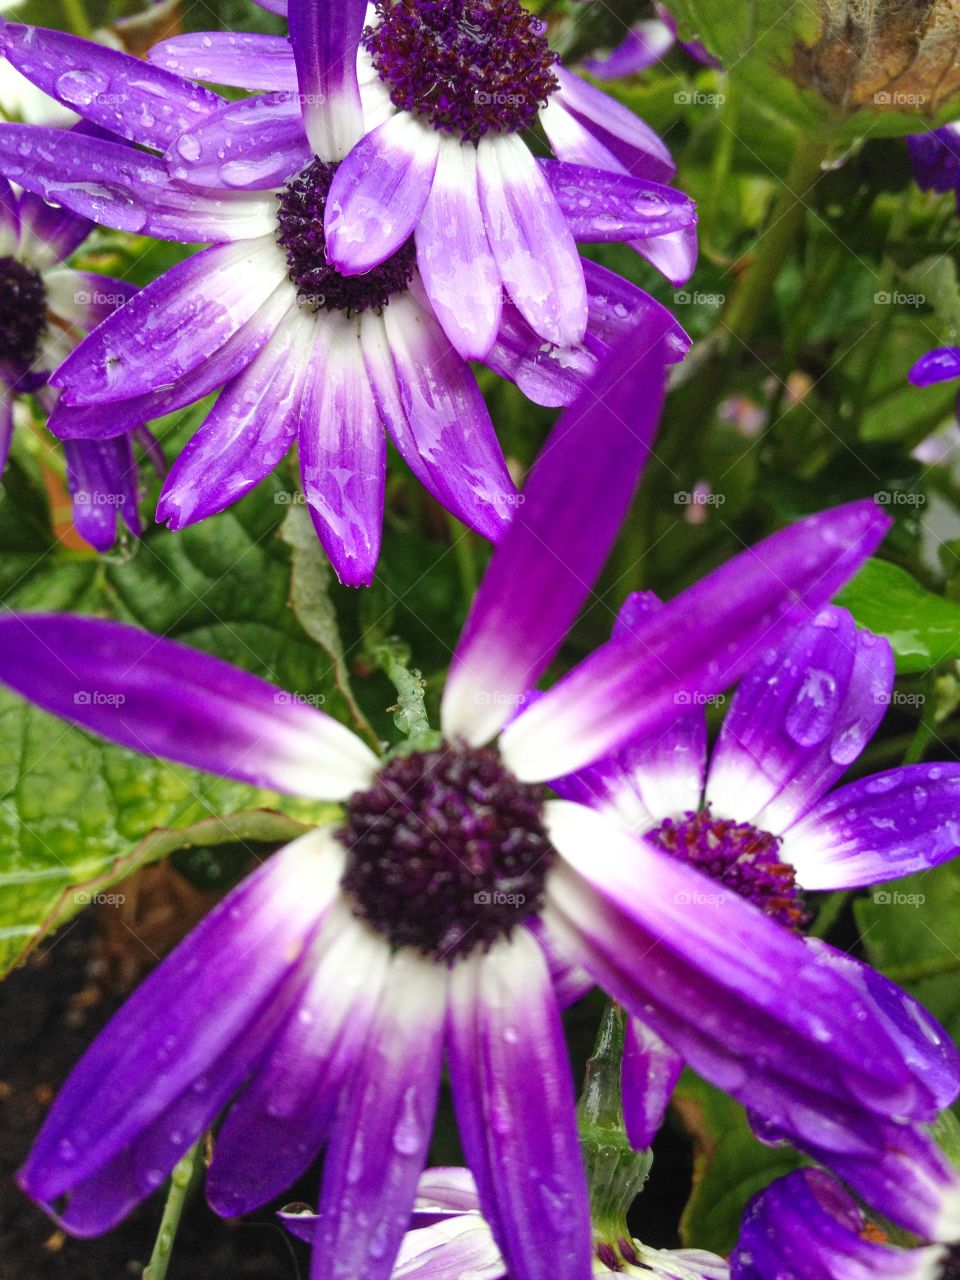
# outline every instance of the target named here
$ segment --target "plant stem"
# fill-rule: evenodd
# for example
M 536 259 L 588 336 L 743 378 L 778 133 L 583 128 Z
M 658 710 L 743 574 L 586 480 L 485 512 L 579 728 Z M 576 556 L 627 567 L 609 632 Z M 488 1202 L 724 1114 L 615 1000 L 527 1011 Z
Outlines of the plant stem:
M 150 1260 L 143 1274 L 142 1280 L 165 1280 L 176 1236 L 186 1199 L 198 1168 L 198 1158 L 203 1142 L 202 1138 L 184 1156 L 175 1167 L 171 1176 L 161 1224 Z
M 456 518 L 448 514 L 447 521 L 463 594 L 468 604 L 473 600 L 478 584 L 478 574 L 475 562 L 472 535 L 469 529 L 465 528 Z
M 824 900 L 819 910 L 815 920 L 808 932 L 809 936 L 824 939 L 837 920 L 852 895 L 850 890 L 841 890 L 829 894 Z
M 799 135 L 791 163 L 783 180 L 783 187 L 750 265 L 741 277 L 723 319 L 729 338 L 737 339 L 745 345 L 751 340 L 772 295 L 777 278 L 792 245 L 803 225 L 806 212 L 806 197 L 818 178 L 828 151 L 828 141 L 822 138 L 809 138 Z
M 70 29 L 75 35 L 89 39 L 93 33 L 93 29 L 83 5 L 82 0 L 60 0 Z

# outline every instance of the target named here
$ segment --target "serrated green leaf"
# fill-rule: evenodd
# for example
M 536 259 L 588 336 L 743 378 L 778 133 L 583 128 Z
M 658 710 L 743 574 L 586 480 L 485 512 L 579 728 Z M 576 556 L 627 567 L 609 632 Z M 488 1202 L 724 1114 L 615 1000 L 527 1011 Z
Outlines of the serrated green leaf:
M 949 658 L 960 656 L 960 605 L 925 590 L 904 570 L 890 563 L 871 559 L 840 594 L 836 602 L 850 610 L 859 625 L 887 638 L 894 650 L 898 673 L 905 674 L 924 672 Z

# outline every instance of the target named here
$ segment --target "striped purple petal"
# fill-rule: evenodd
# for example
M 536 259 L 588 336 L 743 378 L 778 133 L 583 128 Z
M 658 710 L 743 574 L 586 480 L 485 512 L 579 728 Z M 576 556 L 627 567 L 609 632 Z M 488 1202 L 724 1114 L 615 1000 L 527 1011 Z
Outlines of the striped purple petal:
M 246 32 L 209 31 L 184 33 L 159 42 L 147 50 L 146 57 L 149 63 L 190 79 L 254 90 L 264 90 L 296 92 L 299 87 L 292 49 L 288 37 Z
M 339 0 L 335 3 L 319 3 L 315 0 L 290 0 L 288 11 L 290 35 L 297 71 L 305 127 L 313 152 L 326 162 L 342 160 L 363 134 L 363 118 L 357 74 L 357 55 L 367 7 L 366 0 Z
M 261 786 L 318 799 L 342 799 L 370 782 L 376 758 L 350 731 L 330 717 L 232 665 L 188 647 L 121 624 L 68 615 L 10 614 L 0 619 L 0 680 L 45 709 L 123 746 Z
M 544 160 L 539 163 L 543 173 L 576 241 L 601 243 L 648 239 L 678 232 L 693 225 L 696 220 L 695 206 L 688 196 L 669 187 L 625 174 L 613 173 L 555 160 Z

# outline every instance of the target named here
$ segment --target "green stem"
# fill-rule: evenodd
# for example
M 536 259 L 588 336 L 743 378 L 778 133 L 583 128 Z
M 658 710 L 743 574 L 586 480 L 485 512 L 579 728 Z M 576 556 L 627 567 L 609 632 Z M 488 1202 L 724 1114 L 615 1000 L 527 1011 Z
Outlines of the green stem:
M 903 757 L 903 765 L 909 765 L 920 763 L 932 741 L 936 736 L 936 727 L 935 688 L 932 680 L 926 682 L 926 690 L 921 719 Z
M 170 1181 L 161 1224 L 150 1260 L 143 1273 L 142 1280 L 165 1280 L 177 1231 L 179 1226 L 187 1196 L 199 1166 L 199 1156 L 203 1143 L 203 1139 L 189 1150 L 174 1168 Z
M 65 14 L 69 28 L 75 35 L 85 38 L 90 38 L 93 33 L 93 28 L 89 20 L 81 0 L 61 0 L 63 10 Z
M 394 711 L 394 723 L 413 747 L 432 734 L 425 707 L 425 686 L 420 671 L 409 668 L 410 654 L 408 647 L 396 637 L 390 637 L 367 643 L 370 655 L 381 668 L 393 684 L 398 694 L 398 703 Z
M 841 890 L 829 894 L 824 900 L 819 910 L 815 920 L 808 932 L 810 936 L 821 939 L 825 938 L 841 914 L 851 896 L 851 890 Z
M 467 602 L 472 602 L 478 585 L 479 577 L 475 561 L 472 534 L 453 515 L 447 515 L 447 521 L 460 580 L 461 589 Z
M 827 139 L 800 135 L 778 199 L 749 267 L 740 278 L 723 320 L 728 336 L 748 345 L 771 298 L 778 275 L 804 222 L 806 211 L 806 197 L 819 176 L 829 148 Z
M 899 985 L 915 983 L 927 979 L 960 971 L 960 955 L 950 953 L 885 970 L 885 975 Z

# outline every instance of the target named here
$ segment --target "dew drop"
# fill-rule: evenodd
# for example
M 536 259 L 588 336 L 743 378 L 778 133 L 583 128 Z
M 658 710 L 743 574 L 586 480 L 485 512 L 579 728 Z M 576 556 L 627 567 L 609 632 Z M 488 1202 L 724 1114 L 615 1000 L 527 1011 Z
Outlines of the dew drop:
M 835 715 L 838 702 L 838 690 L 836 681 L 830 673 L 812 667 L 807 673 L 787 712 L 785 726 L 787 733 L 799 746 L 811 746 L 821 742 L 829 731 Z
M 108 80 L 102 73 L 77 68 L 63 73 L 56 79 L 56 88 L 58 93 L 65 101 L 74 105 L 83 106 L 91 104 L 98 95 L 102 94 L 109 84 Z
M 200 157 L 202 148 L 199 141 L 195 136 L 188 134 L 184 134 L 177 139 L 176 146 L 176 150 L 183 159 L 191 163 L 197 161 Z
M 416 1108 L 417 1092 L 415 1087 L 409 1087 L 404 1095 L 401 1114 L 393 1133 L 393 1145 L 398 1154 L 405 1156 L 413 1156 L 420 1150 L 423 1138 L 423 1127 Z

